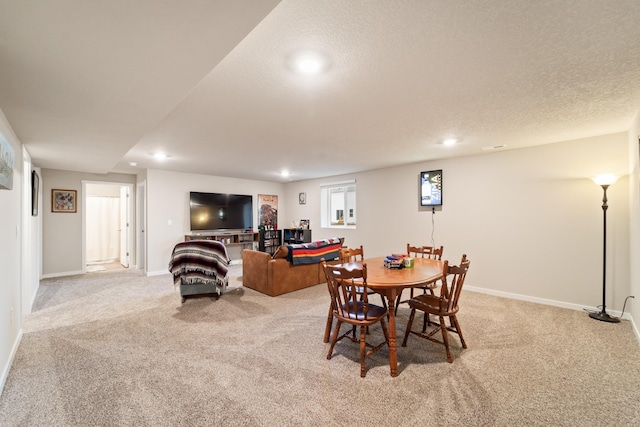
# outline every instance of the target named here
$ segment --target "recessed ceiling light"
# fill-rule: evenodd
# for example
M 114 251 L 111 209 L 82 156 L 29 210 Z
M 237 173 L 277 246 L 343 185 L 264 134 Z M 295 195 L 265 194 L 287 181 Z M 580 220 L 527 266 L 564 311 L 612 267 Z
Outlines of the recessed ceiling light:
M 129 162 L 128 164 L 133 167 L 137 166 L 137 162 Z
M 304 74 L 315 74 L 319 72 L 322 66 L 322 63 L 319 58 L 308 55 L 305 55 L 298 59 L 297 63 L 296 63 L 298 71 Z
M 457 139 L 453 138 L 447 138 L 449 139 L 445 139 L 442 143 L 446 146 L 452 146 L 456 144 L 458 142 Z
M 156 152 L 158 153 L 154 153 L 153 156 L 155 159 L 160 161 L 165 160 L 168 156 L 167 154 L 160 152 Z
M 317 75 L 325 72 L 329 67 L 329 58 L 324 54 L 317 51 L 302 51 L 290 55 L 287 60 L 288 67 L 293 71 L 298 74 L 311 76 L 312 75 Z
M 290 175 L 289 171 L 285 170 L 284 169 L 281 173 L 281 176 L 286 178 L 287 177 Z

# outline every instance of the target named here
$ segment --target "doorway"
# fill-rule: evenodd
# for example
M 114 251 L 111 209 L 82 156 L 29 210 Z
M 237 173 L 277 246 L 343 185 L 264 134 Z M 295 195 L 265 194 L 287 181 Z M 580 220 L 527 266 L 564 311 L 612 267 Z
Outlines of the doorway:
M 84 237 L 83 264 L 86 272 L 94 272 L 110 270 L 126 269 L 130 268 L 130 258 L 132 251 L 131 222 L 131 202 L 132 184 L 94 182 L 83 182 L 83 219 Z

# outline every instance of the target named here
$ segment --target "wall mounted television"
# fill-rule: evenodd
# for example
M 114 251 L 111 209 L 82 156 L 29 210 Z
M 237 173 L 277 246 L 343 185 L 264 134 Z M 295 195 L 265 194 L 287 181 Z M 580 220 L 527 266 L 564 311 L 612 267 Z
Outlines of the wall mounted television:
M 442 170 L 433 170 L 431 171 L 424 171 L 420 173 L 420 206 L 441 206 L 442 204 L 443 189 L 442 184 Z
M 241 195 L 221 193 L 191 192 L 189 201 L 190 209 L 190 225 L 191 231 L 213 232 L 237 230 L 253 230 L 253 200 L 251 195 Z

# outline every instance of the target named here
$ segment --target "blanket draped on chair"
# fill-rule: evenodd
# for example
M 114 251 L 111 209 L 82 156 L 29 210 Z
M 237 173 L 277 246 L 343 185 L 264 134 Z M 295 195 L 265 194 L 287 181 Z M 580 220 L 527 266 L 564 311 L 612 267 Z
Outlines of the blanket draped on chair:
M 204 284 L 212 284 L 221 287 L 225 287 L 227 279 L 228 268 L 230 261 L 225 247 L 221 242 L 210 240 L 192 240 L 194 241 L 183 242 L 176 245 L 173 250 L 169 264 L 169 270 L 173 276 L 175 285 Z
M 319 263 L 322 258 L 328 261 L 339 257 L 339 252 L 342 242 L 340 238 L 331 238 L 309 243 L 286 245 L 289 250 L 288 253 L 287 258 L 293 265 L 310 264 Z

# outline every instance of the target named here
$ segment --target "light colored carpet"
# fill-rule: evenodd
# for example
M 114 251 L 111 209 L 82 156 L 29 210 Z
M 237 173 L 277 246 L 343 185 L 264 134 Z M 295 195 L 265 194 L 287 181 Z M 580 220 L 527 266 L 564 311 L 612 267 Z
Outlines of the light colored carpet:
M 332 360 L 325 359 L 329 344 L 322 343 L 328 300 L 325 284 L 272 298 L 241 286 L 241 266 L 234 266 L 229 291 L 218 300 L 211 298 L 192 299 L 182 304 L 170 276 L 143 277 L 140 273 L 115 271 L 43 280 L 0 402 L 0 426 L 257 426 L 430 425 L 449 426 L 640 426 L 640 348 L 628 321 L 613 325 L 589 319 L 585 313 L 463 291 L 459 318 L 469 349 L 462 350 L 456 336 L 452 337 L 453 364 L 446 363 L 444 348 L 412 335 L 406 348 L 399 347 L 400 376 L 390 378 L 386 348 L 367 359 L 367 377 L 359 378 L 358 346 L 348 341 L 339 342 Z M 399 312 L 399 336 L 403 333 L 409 312 L 404 306 Z M 381 335 L 378 326 L 370 332 L 374 343 Z

